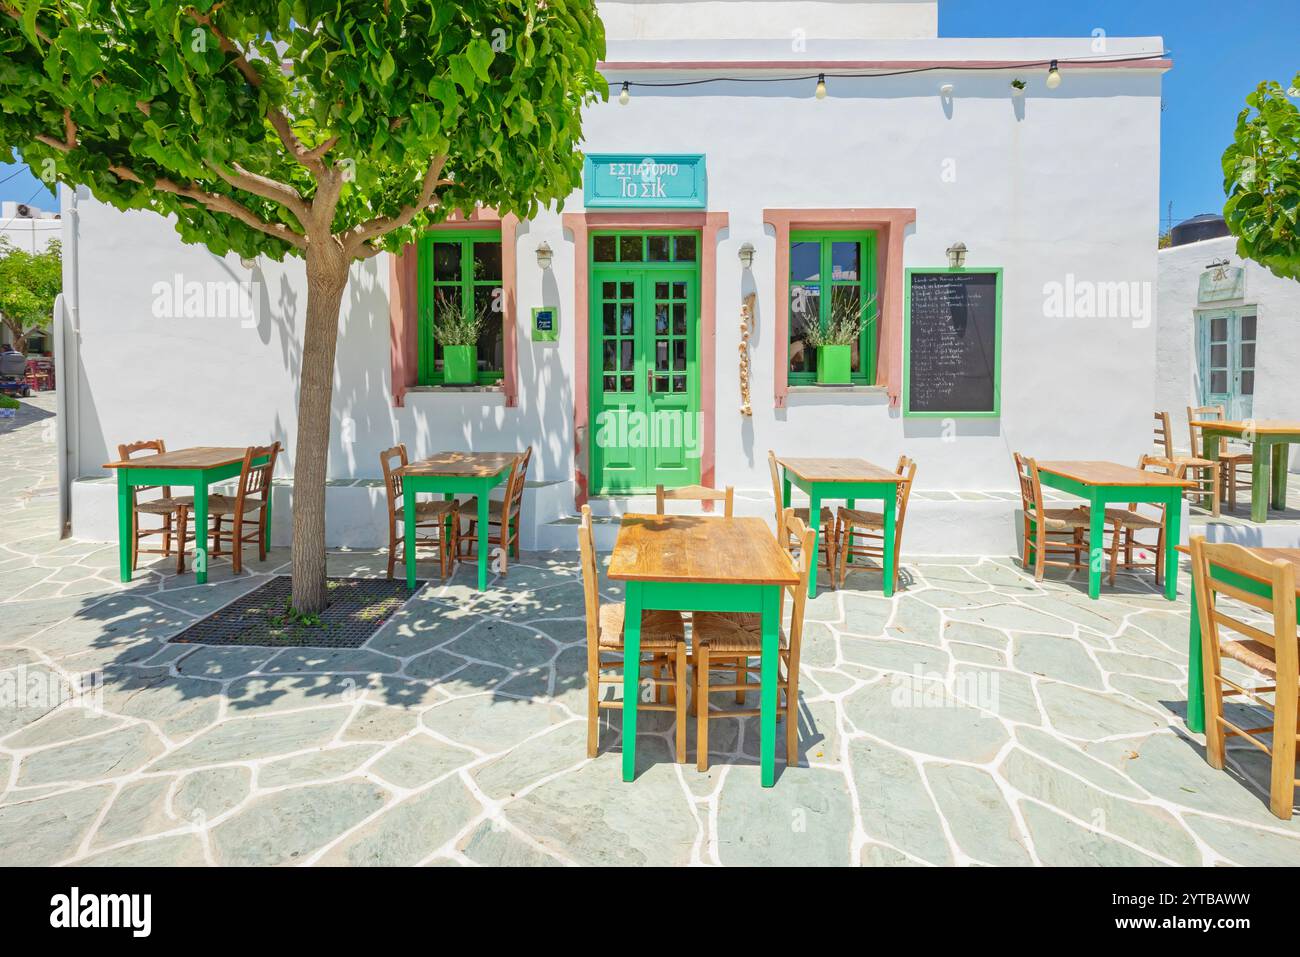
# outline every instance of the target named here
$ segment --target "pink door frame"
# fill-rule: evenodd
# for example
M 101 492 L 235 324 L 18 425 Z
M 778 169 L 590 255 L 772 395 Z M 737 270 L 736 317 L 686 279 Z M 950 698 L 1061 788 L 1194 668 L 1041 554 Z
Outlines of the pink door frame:
M 898 405 L 902 376 L 903 290 L 903 243 L 906 227 L 916 221 L 915 208 L 853 208 L 849 209 L 764 209 L 763 221 L 774 228 L 776 243 L 775 266 L 775 346 L 774 406 L 784 408 L 788 392 L 790 232 L 797 229 L 850 230 L 875 230 L 879 235 L 877 246 L 877 270 L 881 320 L 878 339 L 876 381 L 886 388 L 891 405 Z
M 402 408 L 406 391 L 417 384 L 419 363 L 418 326 L 418 254 L 415 244 L 408 244 L 397 254 L 390 256 L 390 356 L 393 406 Z M 516 285 L 517 268 L 516 237 L 519 220 L 514 214 L 500 215 L 493 209 L 477 208 L 467 217 L 455 214 L 442 224 L 429 227 L 429 231 L 436 232 L 441 229 L 466 229 L 499 230 L 502 248 L 503 330 L 503 362 L 502 389 L 507 407 L 517 406 Z
M 728 227 L 728 214 L 723 212 L 625 211 L 562 213 L 562 226 L 572 234 L 574 246 L 574 349 L 574 454 L 576 486 L 575 505 L 579 507 L 587 502 L 589 493 L 588 435 L 589 421 L 589 273 L 588 236 L 592 230 L 620 229 L 637 230 L 673 229 L 700 230 L 700 291 L 699 360 L 701 417 L 702 421 L 701 483 L 712 486 L 715 478 L 715 437 L 716 415 L 715 360 L 717 254 L 718 233 Z

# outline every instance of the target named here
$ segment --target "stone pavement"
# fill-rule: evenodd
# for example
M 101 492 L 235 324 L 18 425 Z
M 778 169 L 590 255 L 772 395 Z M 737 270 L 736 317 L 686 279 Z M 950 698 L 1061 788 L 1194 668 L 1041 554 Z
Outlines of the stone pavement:
M 1266 808 L 1266 757 L 1234 746 L 1228 772 L 1215 772 L 1203 761 L 1202 740 L 1183 729 L 1187 643 L 1186 580 L 1177 606 L 1160 599 L 1144 576 L 1132 575 L 1091 603 L 1077 578 L 1036 584 L 1007 557 L 906 561 L 902 593 L 887 601 L 869 572 L 811 602 L 804 658 L 799 767 L 779 768 L 776 788 L 758 787 L 756 721 L 715 721 L 711 771 L 671 764 L 671 715 L 643 715 L 638 780 L 621 783 L 618 726 L 606 724 L 599 758 L 585 758 L 584 625 L 578 569 L 572 555 L 532 555 L 479 595 L 466 566 L 448 583 L 426 587 L 361 650 L 182 647 L 165 639 L 205 613 L 287 567 L 283 549 L 237 579 L 219 562 L 207 587 L 152 567 L 126 587 L 116 581 L 116 545 L 56 538 L 49 395 L 34 398 L 0 438 L 0 859 L 9 864 L 1184 864 L 1297 864 L 1300 860 L 1300 819 L 1281 823 Z M 383 554 L 339 551 L 330 555 L 331 574 L 381 575 Z M 89 707 L 63 700 L 90 674 Z

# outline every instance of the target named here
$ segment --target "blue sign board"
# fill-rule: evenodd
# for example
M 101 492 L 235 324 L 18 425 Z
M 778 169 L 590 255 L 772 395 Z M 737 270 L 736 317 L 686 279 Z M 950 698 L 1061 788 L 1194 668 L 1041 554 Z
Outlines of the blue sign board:
M 707 187 L 704 154 L 638 154 L 587 154 L 584 167 L 584 199 L 586 208 L 634 208 L 707 209 Z

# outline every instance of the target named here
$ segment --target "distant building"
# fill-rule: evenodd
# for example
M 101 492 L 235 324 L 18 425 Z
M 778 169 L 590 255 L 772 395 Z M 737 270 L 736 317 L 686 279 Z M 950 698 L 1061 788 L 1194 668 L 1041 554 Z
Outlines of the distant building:
M 60 239 L 61 225 L 59 213 L 47 211 L 33 206 L 11 201 L 0 202 L 0 236 L 16 247 L 29 252 L 39 252 L 44 250 L 51 240 Z

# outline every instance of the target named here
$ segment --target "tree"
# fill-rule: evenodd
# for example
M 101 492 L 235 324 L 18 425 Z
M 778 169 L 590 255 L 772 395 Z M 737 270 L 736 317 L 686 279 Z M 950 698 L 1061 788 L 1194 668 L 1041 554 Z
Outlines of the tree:
M 219 254 L 305 258 L 307 297 L 294 460 L 293 604 L 302 613 L 318 612 L 325 602 L 324 502 L 332 384 L 341 299 L 352 263 L 412 243 L 424 226 L 480 204 L 528 217 L 542 205 L 562 201 L 581 181 L 581 109 L 609 93 L 596 65 L 604 52 L 604 31 L 591 0 L 350 0 L 346 3 L 317 0 L 197 0 L 192 4 L 143 0 L 0 0 L 0 146 L 17 148 L 28 162 L 70 184 L 87 184 L 97 197 L 122 209 L 150 209 L 173 217 L 181 237 Z
M 26 352 L 26 336 L 34 331 L 49 329 L 55 300 L 61 289 L 61 245 L 57 240 L 49 243 L 46 249 L 38 253 L 27 253 L 0 237 L 0 315 L 5 331 L 5 339 L 20 352 Z
M 1226 201 L 1223 212 L 1230 232 L 1238 238 L 1237 251 L 1240 256 L 1257 261 L 1282 278 L 1300 279 L 1300 236 L 1297 229 L 1300 212 L 1300 111 L 1293 99 L 1300 97 L 1300 73 L 1287 91 L 1274 81 L 1261 83 L 1246 99 L 1247 106 L 1238 116 L 1234 141 L 1222 156 Z

